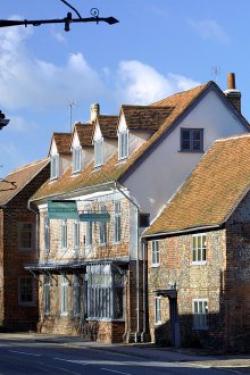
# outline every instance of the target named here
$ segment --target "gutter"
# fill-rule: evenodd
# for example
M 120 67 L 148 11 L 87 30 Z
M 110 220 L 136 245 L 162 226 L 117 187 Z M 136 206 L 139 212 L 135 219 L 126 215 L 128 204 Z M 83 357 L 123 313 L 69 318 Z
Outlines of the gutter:
M 139 225 L 139 217 L 138 213 L 140 212 L 140 208 L 136 201 L 126 194 L 122 189 L 122 185 L 115 181 L 115 186 L 118 191 L 127 199 L 128 199 L 133 206 L 137 209 L 137 239 L 136 260 L 136 330 L 134 339 L 136 343 L 141 341 L 140 319 L 140 272 L 139 253 L 139 248 L 141 241 L 140 242 Z M 143 294 L 145 293 L 144 289 L 145 285 L 143 283 Z M 143 257 L 143 262 L 145 261 Z M 144 313 L 146 313 L 145 310 Z
M 108 182 L 106 183 L 100 184 L 86 187 L 80 188 L 76 190 L 73 190 L 69 192 L 50 195 L 44 196 L 40 198 L 36 199 L 31 199 L 30 198 L 29 203 L 32 202 L 47 201 L 54 198 L 59 197 L 65 198 L 70 197 L 72 198 L 72 195 L 80 193 L 85 194 L 101 191 L 103 190 L 103 187 L 107 186 L 111 191 L 111 187 L 112 189 L 116 183 L 114 182 Z
M 179 235 L 184 234 L 192 233 L 194 232 L 207 230 L 218 229 L 222 227 L 224 223 L 223 221 L 221 224 L 211 225 L 189 228 L 177 231 L 169 232 L 163 232 L 152 234 L 144 235 L 143 238 L 148 241 L 155 238 L 165 238 L 169 236 Z

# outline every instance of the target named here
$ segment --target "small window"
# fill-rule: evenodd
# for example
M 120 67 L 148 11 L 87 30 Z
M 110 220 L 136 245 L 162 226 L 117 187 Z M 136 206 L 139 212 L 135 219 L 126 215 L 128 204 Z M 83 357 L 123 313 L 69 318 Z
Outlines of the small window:
M 95 160 L 95 166 L 98 167 L 102 165 L 103 163 L 103 140 L 101 139 L 99 140 L 94 142 L 94 146 Z
M 60 287 L 61 291 L 60 296 L 60 309 L 61 315 L 67 315 L 68 313 L 68 280 L 66 276 L 61 276 L 61 283 Z
M 44 309 L 44 313 L 45 315 L 49 315 L 50 313 L 50 277 L 46 275 L 44 276 L 43 293 Z
M 75 221 L 73 224 L 73 231 L 74 237 L 73 235 L 74 243 L 74 250 L 77 251 L 79 250 L 80 246 L 80 223 L 79 221 Z
M 117 243 L 121 241 L 121 203 L 119 202 L 115 202 L 115 233 L 115 237 L 114 239 L 115 243 Z
M 81 312 L 81 288 L 80 279 L 78 275 L 74 275 L 73 290 L 74 309 L 74 316 L 79 316 Z
M 33 278 L 31 277 L 21 277 L 19 280 L 19 304 L 22 305 L 34 305 L 34 291 Z
M 34 244 L 34 233 L 33 224 L 31 223 L 19 223 L 19 231 L 18 236 L 19 248 L 23 250 L 31 250 Z
M 157 324 L 161 323 L 161 299 L 160 297 L 156 297 L 155 300 L 155 323 Z
M 67 220 L 65 219 L 66 220 L 61 220 L 60 231 L 60 248 L 63 249 L 67 249 Z
M 59 177 L 59 156 L 58 154 L 56 155 L 52 155 L 50 161 L 51 165 L 50 163 L 51 178 L 52 180 L 55 179 Z
M 207 330 L 208 328 L 208 303 L 207 299 L 197 299 L 193 300 L 193 329 L 196 330 Z
M 86 223 L 86 230 L 85 245 L 87 248 L 91 247 L 93 242 L 93 225 L 92 221 Z
M 50 221 L 48 215 L 45 215 L 44 218 L 44 248 L 47 252 L 49 250 L 50 246 Z
M 82 167 L 82 149 L 79 147 L 75 148 L 73 148 L 73 173 L 76 173 L 80 171 Z
M 119 159 L 124 159 L 128 157 L 128 131 L 118 132 L 118 151 Z
M 207 257 L 207 252 L 206 235 L 202 234 L 198 234 L 200 235 L 193 235 L 192 238 L 192 263 L 197 264 L 202 264 L 206 263 Z
M 196 129 L 182 128 L 181 131 L 181 151 L 194 152 L 203 152 L 203 129 Z
M 100 240 L 100 244 L 103 245 L 107 244 L 107 223 L 105 222 L 100 222 L 99 225 Z M 107 211 L 106 207 L 104 206 L 102 206 L 101 209 L 101 213 L 106 213 Z
M 159 255 L 160 257 L 159 250 L 159 241 L 152 241 L 152 259 L 151 257 L 152 262 L 152 266 L 159 266 L 159 260 L 160 262 Z

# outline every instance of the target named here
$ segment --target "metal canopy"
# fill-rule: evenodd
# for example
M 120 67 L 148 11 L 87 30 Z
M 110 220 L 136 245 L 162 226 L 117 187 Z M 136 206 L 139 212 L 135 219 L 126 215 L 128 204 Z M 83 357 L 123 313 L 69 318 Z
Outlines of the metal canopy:
M 48 215 L 49 219 L 73 219 L 78 220 L 79 218 L 78 214 L 77 209 L 76 201 L 68 200 L 54 200 L 56 201 L 50 200 L 52 201 L 48 201 Z

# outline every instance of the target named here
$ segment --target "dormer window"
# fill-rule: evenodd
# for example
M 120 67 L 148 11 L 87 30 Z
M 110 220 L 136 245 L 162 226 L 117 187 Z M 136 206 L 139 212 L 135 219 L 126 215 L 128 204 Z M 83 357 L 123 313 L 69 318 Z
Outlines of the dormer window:
M 53 155 L 51 155 L 50 162 L 51 160 L 50 169 L 50 176 L 51 180 L 56 179 L 59 177 L 59 155 L 57 154 Z
M 82 151 L 81 147 L 76 147 L 78 148 L 73 148 L 73 173 L 76 173 L 80 171 L 82 167 Z
M 103 163 L 103 139 L 99 139 L 94 142 L 94 146 L 95 160 L 95 167 L 98 167 L 102 165 Z
M 124 159 L 126 159 L 128 156 L 128 131 L 126 130 L 127 131 L 122 131 L 118 133 L 118 154 L 119 160 Z

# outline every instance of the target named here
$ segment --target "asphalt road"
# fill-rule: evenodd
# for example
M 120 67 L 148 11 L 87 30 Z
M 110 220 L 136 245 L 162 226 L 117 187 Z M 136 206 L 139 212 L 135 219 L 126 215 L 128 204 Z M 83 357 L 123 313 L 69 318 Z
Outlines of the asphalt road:
M 148 374 L 157 375 L 163 374 L 168 375 L 208 375 L 239 374 L 246 373 L 250 374 L 246 368 L 242 370 L 221 368 L 219 369 L 209 368 L 205 365 L 199 364 L 199 365 L 184 361 L 155 361 L 149 358 L 136 357 L 135 355 L 116 353 L 98 349 L 90 348 L 78 348 L 66 347 L 60 344 L 50 343 L 0 340 L 0 375 L 40 374 L 67 375 L 78 375 L 82 374 L 91 375 L 144 375 Z

